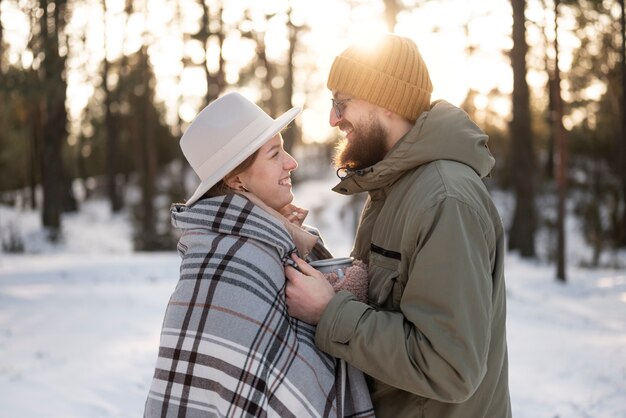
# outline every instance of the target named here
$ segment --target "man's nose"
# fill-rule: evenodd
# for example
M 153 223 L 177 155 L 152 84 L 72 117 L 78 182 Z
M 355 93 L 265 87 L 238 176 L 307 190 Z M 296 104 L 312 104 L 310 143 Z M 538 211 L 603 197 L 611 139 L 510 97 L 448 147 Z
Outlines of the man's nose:
M 336 127 L 341 120 L 343 118 L 338 117 L 334 109 L 331 106 L 330 113 L 329 122 L 331 127 Z

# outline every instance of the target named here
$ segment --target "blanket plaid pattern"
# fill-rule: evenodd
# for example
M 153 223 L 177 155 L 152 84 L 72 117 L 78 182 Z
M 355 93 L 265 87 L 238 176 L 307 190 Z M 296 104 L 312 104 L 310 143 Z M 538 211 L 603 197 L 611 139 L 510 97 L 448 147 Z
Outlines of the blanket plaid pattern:
M 295 246 L 289 234 L 279 221 L 241 195 L 229 195 L 202 200 L 189 208 L 172 208 L 172 223 L 183 231 L 178 248 L 182 258 L 180 279 L 170 299 L 165 315 L 156 367 L 144 412 L 144 417 L 374 417 L 367 387 L 362 373 L 317 349 L 314 343 L 315 328 L 288 316 L 285 300 L 285 282 L 283 265 L 289 261 Z M 326 254 L 325 250 L 318 249 L 311 254 Z

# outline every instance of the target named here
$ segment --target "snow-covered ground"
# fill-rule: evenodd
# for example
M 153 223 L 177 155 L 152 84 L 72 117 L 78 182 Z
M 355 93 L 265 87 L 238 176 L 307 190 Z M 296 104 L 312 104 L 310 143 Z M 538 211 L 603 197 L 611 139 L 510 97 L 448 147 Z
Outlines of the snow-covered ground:
M 12 209 L 0 206 L 0 233 L 6 234 L 10 226 L 26 239 L 26 254 L 0 254 L 0 418 L 54 417 L 75 418 L 141 416 L 155 360 L 161 322 L 168 298 L 178 279 L 179 258 L 175 252 L 155 253 L 132 253 L 130 226 L 125 215 L 111 216 L 104 201 L 83 202 L 80 213 L 67 215 L 63 219 L 65 242 L 56 248 L 43 243 L 38 214 L 28 213 L 17 216 Z M 554 281 L 554 266 L 539 262 L 524 261 L 514 254 L 507 255 L 506 270 L 508 293 L 508 332 L 511 392 L 514 418 L 626 418 L 626 270 L 589 270 L 576 267 L 579 255 L 588 253 L 572 227 L 570 233 L 568 283 L 564 285 Z M 351 245 L 354 212 L 344 207 L 347 198 L 330 193 L 328 181 L 303 183 L 296 190 L 297 202 L 311 209 L 308 222 L 320 229 L 335 255 L 346 255 Z M 622 267 L 626 264 L 626 258 L 621 254 Z M 508 208 L 502 203 L 503 216 Z

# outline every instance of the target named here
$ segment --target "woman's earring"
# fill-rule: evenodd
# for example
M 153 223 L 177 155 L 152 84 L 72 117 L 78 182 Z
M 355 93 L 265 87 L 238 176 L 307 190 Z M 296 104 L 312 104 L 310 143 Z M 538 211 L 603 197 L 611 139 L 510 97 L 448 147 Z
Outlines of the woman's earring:
M 241 185 L 241 187 L 242 191 L 246 192 L 250 192 L 249 191 L 245 186 Z

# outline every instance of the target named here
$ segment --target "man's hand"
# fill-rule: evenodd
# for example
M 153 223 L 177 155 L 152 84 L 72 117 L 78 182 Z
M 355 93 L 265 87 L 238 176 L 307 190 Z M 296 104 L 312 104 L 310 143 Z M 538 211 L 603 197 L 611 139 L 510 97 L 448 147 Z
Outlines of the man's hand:
M 292 257 L 296 262 L 302 273 L 289 266 L 285 268 L 285 274 L 288 280 L 286 291 L 286 296 L 288 311 L 291 316 L 313 325 L 317 325 L 326 307 L 335 294 L 334 290 L 323 274 L 312 267 L 303 260 L 294 254 Z

